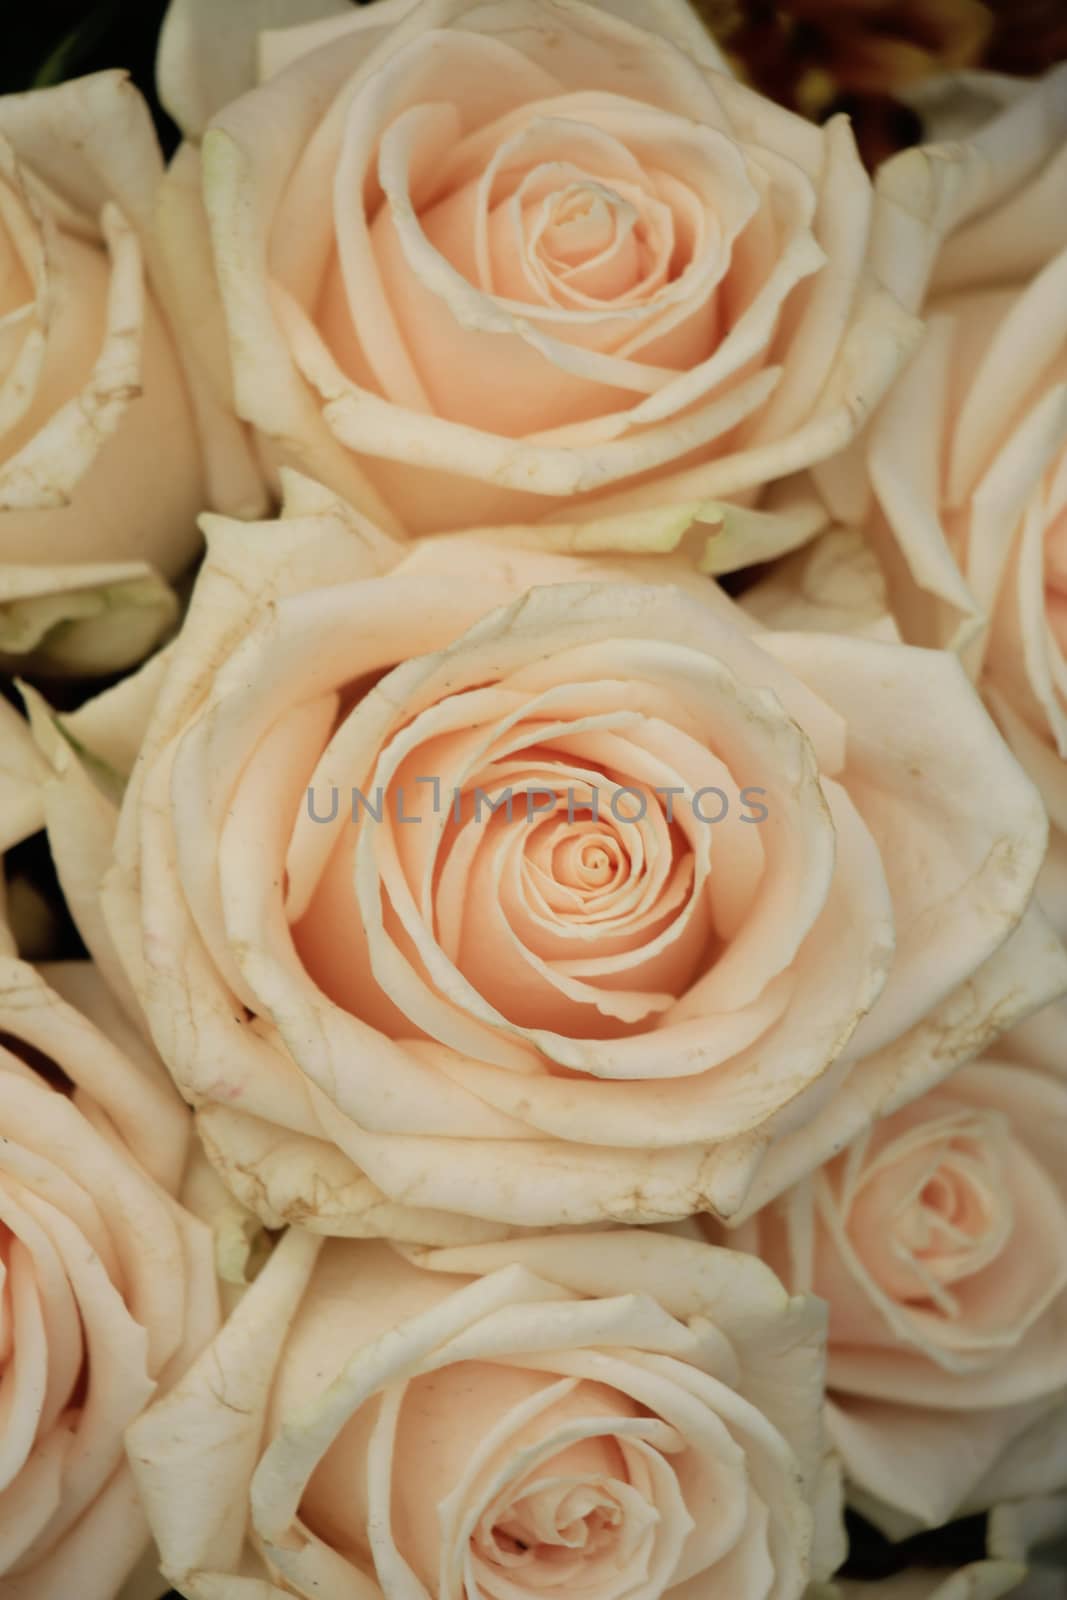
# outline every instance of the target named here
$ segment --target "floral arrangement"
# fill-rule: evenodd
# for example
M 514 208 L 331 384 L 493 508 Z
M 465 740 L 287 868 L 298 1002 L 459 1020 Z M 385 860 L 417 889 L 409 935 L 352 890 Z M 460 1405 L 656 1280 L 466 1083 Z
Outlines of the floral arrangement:
M 139 23 L 155 66 L 137 88 L 116 56 L 86 71 L 78 36 L 0 100 L 0 1598 L 9 1600 L 978 1600 L 1067 1594 L 1067 64 L 1005 72 L 1006 6 L 691 6 L 665 0 L 174 0 Z M 838 106 L 835 85 L 910 107 L 898 139 Z

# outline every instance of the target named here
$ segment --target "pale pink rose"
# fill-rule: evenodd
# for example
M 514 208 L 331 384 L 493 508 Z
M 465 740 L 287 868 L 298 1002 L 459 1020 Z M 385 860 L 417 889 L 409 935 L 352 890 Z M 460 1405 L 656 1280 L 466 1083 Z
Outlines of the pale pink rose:
M 924 340 L 869 431 L 865 463 L 875 498 L 866 528 L 889 576 L 891 605 L 907 640 L 958 648 L 1016 754 L 1042 792 L 1055 829 L 1048 896 L 1059 921 L 1067 918 L 1067 207 L 1067 67 L 1060 67 L 965 141 L 906 153 L 890 162 L 879 179 L 887 199 L 923 214 L 924 238 L 943 241 L 930 260 L 916 244 L 885 271 L 904 299 L 928 319 Z
M 761 1262 L 699 1242 L 634 1231 L 557 1235 L 404 1256 L 386 1243 L 330 1240 L 290 1229 L 220 1334 L 176 1388 L 129 1429 L 128 1452 L 168 1577 L 194 1600 L 297 1596 L 310 1600 L 619 1600 L 700 1600 L 720 1592 L 734 1600 L 800 1600 L 810 1570 L 823 1577 L 841 1556 L 839 1486 L 824 1464 L 820 1428 L 824 1310 L 814 1299 L 790 1298 Z
M 198 262 L 182 283 L 186 329 L 272 460 L 314 474 L 397 535 L 668 508 L 713 525 L 721 497 L 747 493 L 838 451 L 853 437 L 897 370 L 918 326 L 883 289 L 872 266 L 873 241 L 892 238 L 896 214 L 878 207 L 845 118 L 819 129 L 735 81 L 685 0 L 503 0 L 383 0 L 369 9 L 294 3 L 235 7 L 221 36 L 204 0 L 173 0 L 161 45 L 160 84 L 173 111 L 202 142 L 181 151 L 168 181 L 161 237 L 177 262 Z M 253 37 L 255 24 L 340 9 L 343 14 Z M 793 544 L 812 530 L 808 511 L 778 529 Z M 716 571 L 746 559 L 712 542 Z
M 160 285 L 151 272 L 153 217 L 164 167 L 146 104 L 123 74 L 106 72 L 43 90 L 0 97 L 0 665 L 85 674 L 125 666 L 146 654 L 177 616 L 177 602 L 168 582 L 190 563 L 200 544 L 195 520 L 207 497 L 229 509 L 263 509 L 262 490 L 230 483 L 236 423 L 219 417 L 199 388 L 191 393 L 161 308 Z M 204 451 L 198 443 L 197 417 L 205 424 Z
M 164 660 L 59 724 L 94 760 L 87 771 L 39 703 L 33 715 L 51 770 L 43 803 L 61 880 L 85 938 L 132 1011 L 142 1010 L 225 1178 L 264 1221 L 443 1242 L 483 1235 L 487 1226 L 674 1219 L 703 1208 L 740 1217 L 1067 984 L 1067 958 L 1029 898 L 1044 848 L 1043 810 L 953 657 L 866 638 L 763 632 L 684 558 L 581 558 L 502 538 L 447 536 L 397 546 L 315 484 L 293 478 L 283 519 L 258 525 L 208 519 L 209 551 L 184 629 Z M 132 770 L 119 814 L 99 786 L 107 763 L 116 792 Z M 153 698 L 154 710 L 135 766 L 136 728 Z
M 815 1292 L 829 1302 L 828 1427 L 859 1505 L 894 1537 L 999 1503 L 1067 1491 L 1067 1055 L 1063 1005 L 998 1043 L 995 1054 L 960 1069 L 939 1088 L 889 1117 L 744 1227 L 740 1241 L 770 1263 L 797 1292 Z
M 113 1600 L 149 1545 L 149 1531 L 124 1454 L 123 1431 L 184 1370 L 218 1329 L 211 1235 L 174 1199 L 182 1176 L 190 1121 L 158 1065 L 118 1019 L 114 1032 L 135 1054 L 117 1046 L 26 964 L 0 955 L 0 1592 L 9 1600 Z M 77 965 L 49 970 L 51 981 L 80 1005 L 99 1005 L 91 972 Z

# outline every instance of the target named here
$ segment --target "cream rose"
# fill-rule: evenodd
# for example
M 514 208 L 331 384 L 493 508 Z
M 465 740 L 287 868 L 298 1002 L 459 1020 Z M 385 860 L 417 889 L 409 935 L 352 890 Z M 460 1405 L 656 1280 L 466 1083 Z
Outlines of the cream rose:
M 825 1312 L 813 1299 L 790 1299 L 762 1263 L 691 1240 L 634 1231 L 530 1237 L 503 1245 L 416 1252 L 410 1261 L 385 1243 L 330 1240 L 290 1229 L 217 1339 L 179 1385 L 128 1431 L 129 1455 L 167 1574 L 188 1596 L 238 1597 L 253 1576 L 268 1580 L 256 1594 L 335 1600 L 518 1600 L 548 1595 L 587 1600 L 696 1600 L 720 1590 L 736 1600 L 797 1600 L 812 1566 L 823 1577 L 840 1554 L 837 1483 L 823 1462 L 819 1426 Z
M 935 222 L 926 236 L 943 239 L 932 261 L 926 263 L 917 249 L 909 260 L 910 284 L 900 290 L 928 319 L 924 341 L 871 427 L 865 456 L 875 503 L 866 528 L 888 574 L 893 608 L 908 640 L 959 647 L 1007 739 L 1041 791 L 1056 831 L 1049 894 L 1060 918 L 1067 903 L 1067 217 L 1060 199 L 1067 181 L 1067 67 L 1060 67 L 965 142 L 906 153 L 888 164 L 879 179 L 886 197 L 914 207 L 921 192 Z
M 203 142 L 182 151 L 169 178 L 161 235 L 176 261 L 210 248 L 213 263 L 184 276 L 185 332 L 218 365 L 217 386 L 256 429 L 269 459 L 316 475 L 397 535 L 691 505 L 690 519 L 717 522 L 716 500 L 754 490 L 838 451 L 851 439 L 896 372 L 917 325 L 881 287 L 871 265 L 874 237 L 893 234 L 895 215 L 880 214 L 844 118 L 819 129 L 734 81 L 684 0 L 500 0 L 396 0 L 261 35 L 253 81 L 253 23 L 336 8 L 314 4 L 236 7 L 223 36 L 202 0 L 173 0 L 162 40 L 160 85 L 178 119 Z M 812 529 L 808 506 L 777 528 L 794 545 Z M 751 557 L 712 541 L 717 571 Z
M 188 387 L 161 308 L 159 274 L 151 274 L 153 218 L 163 166 L 147 107 L 122 73 L 106 72 L 44 90 L 0 98 L 0 665 L 82 674 L 124 667 L 144 656 L 176 618 L 177 603 L 168 583 L 188 565 L 200 545 L 195 518 L 206 502 L 255 512 L 264 505 L 257 476 L 238 464 L 241 448 L 236 425 L 213 408 L 206 390 Z M 197 418 L 204 424 L 204 452 L 198 444 Z
M 1067 1075 L 1064 1070 L 1062 1005 L 1051 1013 L 1060 1034 L 1054 1058 L 1044 1070 L 1020 1064 L 1010 1038 L 998 1045 L 998 1054 L 961 1068 L 941 1087 L 891 1116 L 742 1229 L 740 1242 L 758 1251 L 797 1291 L 817 1293 L 830 1304 L 828 1427 L 862 1508 L 893 1536 L 1005 1501 L 1067 1490 L 1067 1187 L 1063 1158 L 1067 1126 Z
M 707 1207 L 729 1218 L 753 1208 L 1067 983 L 1066 957 L 1029 898 L 1045 844 L 1042 808 L 952 657 L 866 639 L 763 633 L 684 558 L 589 559 L 528 549 L 516 538 L 443 537 L 397 546 L 315 484 L 291 478 L 286 515 L 274 525 L 209 520 L 209 550 L 187 621 L 166 659 L 62 723 L 116 792 L 133 764 L 138 713 L 156 703 L 119 815 L 39 705 L 34 720 L 53 771 L 43 799 L 59 874 L 86 940 L 133 1010 L 141 1008 L 225 1178 L 266 1221 L 445 1243 L 491 1226 L 665 1220 Z
M 179 1376 L 217 1330 L 218 1312 L 210 1235 L 174 1198 L 183 1172 L 190 1121 L 162 1072 L 119 1020 L 114 1033 L 137 1054 L 127 1055 L 27 965 L 0 955 L 0 1588 L 6 1600 L 113 1600 L 149 1542 L 149 1532 L 124 1455 L 123 1431 L 148 1403 Z M 80 1005 L 99 1005 L 92 974 L 77 965 L 49 970 L 50 979 Z

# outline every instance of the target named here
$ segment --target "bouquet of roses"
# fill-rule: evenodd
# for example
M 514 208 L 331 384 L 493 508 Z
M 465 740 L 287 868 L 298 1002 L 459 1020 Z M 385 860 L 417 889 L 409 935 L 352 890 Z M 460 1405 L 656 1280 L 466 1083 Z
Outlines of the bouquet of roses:
M 936 64 L 902 88 L 921 138 L 865 166 L 848 115 L 822 102 L 819 122 L 756 88 L 737 49 L 680 0 L 170 0 L 151 85 L 181 133 L 165 162 L 147 98 L 114 66 L 0 96 L 0 928 L 0 1598 L 10 1600 L 692 1600 L 980 1600 L 1067 1595 L 1067 308 L 1067 65 L 1028 78 Z

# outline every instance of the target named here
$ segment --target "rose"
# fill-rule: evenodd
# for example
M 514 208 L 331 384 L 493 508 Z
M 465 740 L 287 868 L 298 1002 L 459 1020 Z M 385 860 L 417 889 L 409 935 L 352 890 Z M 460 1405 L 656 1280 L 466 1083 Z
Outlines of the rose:
M 317 476 L 396 534 L 464 529 L 478 523 L 609 516 L 640 509 L 718 521 L 717 500 L 755 490 L 845 446 L 891 380 L 916 327 L 875 281 L 871 240 L 893 234 L 894 217 L 880 215 L 844 118 L 819 129 L 734 81 L 684 0 L 583 4 L 578 0 L 510 0 L 490 7 L 465 0 L 399 0 L 261 36 L 259 84 L 224 108 L 255 52 L 237 13 L 218 40 L 215 7 L 173 0 L 161 46 L 161 84 L 172 110 L 193 134 L 215 110 L 199 151 L 187 145 L 169 175 L 161 235 L 176 264 L 210 249 L 215 271 L 182 272 L 185 333 L 215 365 L 228 346 L 229 366 L 216 378 L 273 459 Z M 812 530 L 809 505 L 778 529 L 793 544 Z M 716 571 L 752 558 L 712 541 Z
M 1067 1185 L 1062 1164 L 1067 1107 L 1062 1004 L 1050 1012 L 1049 1025 L 1058 1031 L 1054 1053 L 1043 1068 L 1030 1065 L 1046 1025 L 1000 1041 L 995 1055 L 962 1068 L 939 1088 L 888 1118 L 746 1226 L 739 1242 L 759 1252 L 795 1290 L 817 1293 L 829 1303 L 828 1427 L 862 1509 L 895 1536 L 1004 1501 L 1067 1490 Z
M 164 660 L 65 721 L 79 748 L 131 771 L 140 714 L 157 700 L 118 816 L 37 704 L 34 720 L 53 771 L 44 796 L 53 856 L 84 937 L 133 1010 L 140 1006 L 227 1182 L 266 1222 L 450 1243 L 504 1225 L 663 1220 L 706 1208 L 739 1217 L 850 1139 L 881 1111 L 921 1093 L 1005 1025 L 1065 987 L 1065 956 L 1028 898 L 1045 841 L 1042 809 L 952 657 L 865 639 L 763 633 L 683 558 L 603 560 L 530 551 L 516 538 L 440 537 L 397 547 L 315 484 L 291 478 L 285 517 L 260 526 L 208 519 L 210 549 L 183 631 Z M 762 824 L 737 803 L 741 791 L 761 791 Z M 476 816 L 477 790 L 499 805 Z
M 190 403 L 168 332 L 145 279 L 143 242 L 163 167 L 146 106 L 121 74 L 105 73 L 54 88 L 0 99 L 0 314 L 4 319 L 0 374 L 9 396 L 0 424 L 0 659 L 29 657 L 32 665 L 94 670 L 127 664 L 146 652 L 175 617 L 176 601 L 164 579 L 178 574 L 197 548 L 195 516 L 202 503 L 202 476 Z
M 232 475 L 235 425 L 210 412 L 206 395 L 189 393 L 159 305 L 158 285 L 149 284 L 150 237 L 162 162 L 146 105 L 121 73 L 106 72 L 44 90 L 0 98 L 0 379 L 6 398 L 0 417 L 0 662 L 29 664 L 37 670 L 92 672 L 125 666 L 143 656 L 173 621 L 178 607 L 167 583 L 191 561 L 199 542 L 195 521 L 209 488 L 215 501 L 235 509 L 249 493 Z M 198 444 L 193 401 L 206 427 L 204 464 Z M 252 511 L 263 506 L 257 492 L 246 502 Z
M 812 1299 L 790 1299 L 761 1263 L 693 1240 L 632 1231 L 531 1237 L 501 1245 L 418 1252 L 409 1261 L 387 1244 L 330 1240 L 290 1229 L 216 1340 L 178 1386 L 128 1431 L 129 1454 L 168 1576 L 190 1596 L 241 1594 L 234 1573 L 270 1577 L 263 1594 L 398 1600 L 513 1600 L 538 1595 L 694 1600 L 720 1587 L 737 1600 L 784 1600 L 803 1592 L 819 1513 L 815 1572 L 825 1575 L 838 1554 L 836 1485 L 822 1465 L 819 1429 L 823 1311 Z
M 181 1177 L 190 1121 L 159 1067 L 113 1016 L 108 1028 L 137 1054 L 127 1055 L 23 962 L 0 956 L 0 1587 L 6 1600 L 61 1600 L 75 1592 L 87 1600 L 113 1600 L 150 1538 L 124 1457 L 123 1430 L 191 1362 L 218 1326 L 210 1235 L 173 1197 Z M 99 1005 L 91 974 L 77 965 L 49 970 L 54 982 L 81 1005 Z
M 905 153 L 888 163 L 879 180 L 885 196 L 912 210 L 925 204 L 934 219 L 928 236 L 943 241 L 931 261 L 918 250 L 902 253 L 896 265 L 911 281 L 885 269 L 907 303 L 921 307 L 929 325 L 921 346 L 871 427 L 865 458 L 875 500 L 866 530 L 889 575 L 892 605 L 907 639 L 960 648 L 1002 730 L 1043 795 L 1055 829 L 1048 902 L 1059 911 L 1067 884 L 1067 299 L 1067 221 L 1056 199 L 1067 175 L 1067 68 L 1060 67 L 962 143 Z

